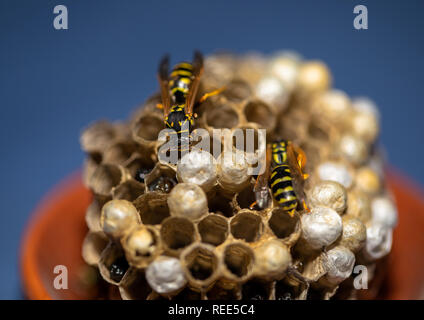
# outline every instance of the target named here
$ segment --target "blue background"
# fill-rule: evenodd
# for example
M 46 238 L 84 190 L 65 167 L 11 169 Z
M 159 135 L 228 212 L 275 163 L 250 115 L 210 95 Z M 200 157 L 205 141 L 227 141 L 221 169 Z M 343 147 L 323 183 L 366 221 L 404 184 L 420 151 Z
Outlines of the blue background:
M 424 66 L 423 53 L 424 1 L 300 1 L 172 1 L 93 1 L 81 0 L 31 1 L 1 0 L 0 7 L 0 107 L 1 178 L 0 191 L 2 206 L 0 216 L 0 298 L 20 298 L 17 250 L 25 223 L 39 199 L 61 179 L 81 166 L 83 156 L 79 146 L 80 129 L 97 118 L 120 119 L 127 117 L 133 109 L 157 88 L 155 73 L 159 57 L 165 52 L 170 52 L 174 61 L 191 58 L 193 49 L 197 48 L 207 54 L 222 48 L 242 53 L 253 49 L 268 53 L 281 49 L 294 49 L 309 59 L 322 59 L 328 64 L 335 78 L 335 87 L 344 90 L 351 96 L 363 95 L 371 97 L 381 109 L 383 126 L 381 139 L 388 151 L 390 162 L 420 182 L 424 182 L 423 157 L 423 85 Z M 369 29 L 360 31 L 353 29 L 353 7 L 359 4 L 367 4 L 369 16 Z M 54 18 L 53 7 L 60 4 L 66 5 L 69 12 L 69 30 L 55 30 L 52 23 Z

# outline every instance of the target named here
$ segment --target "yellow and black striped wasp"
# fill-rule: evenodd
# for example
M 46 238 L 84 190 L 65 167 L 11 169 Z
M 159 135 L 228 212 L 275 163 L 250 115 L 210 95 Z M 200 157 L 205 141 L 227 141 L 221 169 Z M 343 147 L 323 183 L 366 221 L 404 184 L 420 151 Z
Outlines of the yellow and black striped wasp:
M 292 141 L 280 140 L 267 145 L 266 168 L 263 174 L 258 176 L 254 187 L 254 191 L 256 200 L 250 207 L 252 209 L 256 206 L 262 209 L 268 206 L 269 200 L 269 192 L 268 186 L 271 190 L 272 198 L 281 208 L 292 216 L 298 207 L 299 203 L 302 203 L 304 209 L 308 211 L 305 201 L 305 195 L 303 191 L 303 181 L 309 176 L 301 171 L 306 164 L 306 157 L 302 149 L 293 145 Z
M 165 128 L 173 129 L 172 134 L 176 134 L 181 145 L 182 139 L 189 139 L 192 130 L 194 125 L 194 120 L 197 116 L 193 111 L 203 69 L 203 56 L 199 51 L 195 51 L 192 63 L 186 62 L 177 63 L 169 75 L 169 56 L 165 55 L 159 63 L 158 78 L 161 91 L 162 105 L 158 105 L 159 108 L 163 108 Z M 197 103 L 203 102 L 208 98 L 213 95 L 220 93 L 223 89 L 220 89 L 204 94 Z M 189 141 L 185 141 L 188 145 Z

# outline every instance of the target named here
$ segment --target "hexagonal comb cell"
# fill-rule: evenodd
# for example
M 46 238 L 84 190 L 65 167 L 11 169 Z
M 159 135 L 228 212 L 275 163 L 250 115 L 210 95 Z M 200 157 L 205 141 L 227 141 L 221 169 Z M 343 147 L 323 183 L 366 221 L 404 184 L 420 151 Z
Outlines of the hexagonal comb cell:
M 108 147 L 105 151 L 103 155 L 103 163 L 108 163 L 113 164 L 124 165 L 126 161 L 128 161 L 132 154 L 136 151 L 137 147 L 135 143 L 131 142 L 123 141 L 115 143 Z
M 208 300 L 236 300 L 240 299 L 241 294 L 240 293 L 239 285 L 234 285 L 234 282 L 229 285 L 227 284 L 223 281 L 217 281 L 207 293 L 207 296 Z
M 111 242 L 103 251 L 99 263 L 99 269 L 101 274 L 105 280 L 112 284 L 118 285 L 121 281 L 129 268 L 129 265 L 125 257 L 123 250 L 117 245 Z
M 330 137 L 331 127 L 322 123 L 319 123 L 315 121 L 314 122 L 310 122 L 308 126 L 308 135 L 315 140 L 323 142 L 326 142 L 330 140 Z
M 108 200 L 108 198 L 103 198 L 101 199 L 95 196 L 92 202 L 89 206 L 86 211 L 85 218 L 87 225 L 90 231 L 95 232 L 101 232 L 102 230 L 100 223 L 101 210 L 103 206 Z
M 131 177 L 138 182 L 144 184 L 146 179 L 147 175 L 151 173 L 155 166 L 155 162 L 154 160 L 155 156 L 152 149 L 143 150 L 143 155 L 137 153 L 133 154 L 127 162 L 125 167 L 127 168 Z
M 182 259 L 184 267 L 185 266 L 189 280 L 192 286 L 197 286 L 200 288 L 206 287 L 213 279 L 217 272 L 219 264 L 218 258 L 214 252 L 214 248 L 207 245 L 201 244 L 195 244 L 194 246 L 189 248 L 182 255 Z
M 128 262 L 133 266 L 139 268 L 144 268 L 156 258 L 161 252 L 161 240 L 156 229 L 151 226 L 139 225 L 128 232 L 121 241 Z
M 225 216 L 226 217 L 230 217 L 234 215 L 234 210 L 230 200 L 226 199 L 218 192 L 212 199 L 210 199 L 208 204 L 210 212 Z
M 162 101 L 160 93 L 155 93 L 150 96 L 132 113 L 131 118 L 131 125 L 135 125 L 134 124 L 141 116 L 142 115 L 147 112 L 156 113 L 159 115 L 163 115 L 163 111 L 157 107 L 158 103 L 162 103 Z
M 306 141 L 302 143 L 301 142 L 300 147 L 304 152 L 307 156 L 307 159 L 306 170 L 309 170 L 309 168 L 313 168 L 317 166 L 320 160 L 325 154 L 330 152 L 328 147 L 318 144 L 313 141 Z
M 278 281 L 276 282 L 275 291 L 275 299 L 278 300 L 295 300 L 298 294 L 297 292 L 297 288 L 296 287 L 286 283 L 285 281 Z
M 235 108 L 231 105 L 227 103 L 221 103 L 214 105 L 210 105 L 206 110 L 204 115 L 206 124 L 209 128 L 213 128 L 220 129 L 226 128 L 230 129 L 236 127 L 239 122 L 239 117 L 238 113 Z
M 242 300 L 269 300 L 270 298 L 271 293 L 272 289 L 272 282 L 268 282 L 260 279 L 258 278 L 253 278 L 247 282 L 242 285 Z
M 131 201 L 133 201 L 143 194 L 145 191 L 145 187 L 140 183 L 132 179 L 124 182 L 120 184 L 116 187 L 113 189 L 112 194 L 113 199 L 121 199 Z
M 156 191 L 164 193 L 169 193 L 172 189 L 177 183 L 176 174 L 175 170 L 168 166 L 160 164 L 157 164 L 150 174 L 147 175 L 145 179 L 145 183 L 148 191 Z
M 290 237 L 294 233 L 296 232 L 299 227 L 299 218 L 296 214 L 292 217 L 286 212 L 279 208 L 275 208 L 272 212 L 271 217 L 268 222 L 268 225 L 273 232 L 278 238 L 283 239 Z
M 100 152 L 104 151 L 106 148 L 112 144 L 116 136 L 116 131 L 114 125 L 106 121 L 100 121 L 93 124 L 86 129 L 84 131 L 81 136 L 80 141 L 82 149 L 87 153 Z
M 189 220 L 184 218 L 176 217 L 168 217 L 162 224 L 160 232 L 161 239 L 162 239 L 165 246 L 170 252 L 175 252 L 186 247 L 192 243 L 195 239 L 195 229 L 193 223 Z
M 163 116 L 157 114 L 145 112 L 140 115 L 133 125 L 132 132 L 133 139 L 138 143 L 144 146 L 153 146 L 156 142 L 158 138 L 159 132 L 164 129 Z
M 233 204 L 237 210 L 248 209 L 249 209 L 252 204 L 256 201 L 256 197 L 254 191 L 254 185 L 251 183 L 244 189 L 241 192 L 237 193 L 233 199 Z M 256 205 L 253 209 L 258 209 Z M 271 201 L 268 201 L 269 205 Z
M 201 220 L 198 225 L 198 229 L 202 242 L 217 246 L 224 242 L 228 235 L 228 223 L 227 219 L 221 216 L 217 215 L 209 215 Z
M 265 137 L 259 134 L 258 130 L 254 126 L 246 125 L 247 126 L 242 126 L 233 130 L 232 137 L 233 147 L 240 151 L 248 153 L 254 153 L 259 151 L 260 143 L 260 139 L 264 139 Z M 261 141 L 265 143 L 265 140 Z
M 170 216 L 169 208 L 167 202 L 167 195 L 157 192 L 150 192 L 140 196 L 134 201 L 134 205 L 137 209 L 140 214 L 141 219 L 144 224 L 153 225 L 159 224 L 166 218 Z
M 100 257 L 102 252 L 108 244 L 108 240 L 102 232 L 89 232 L 86 236 L 83 243 L 82 250 L 82 255 L 87 264 L 95 266 L 100 261 Z
M 261 217 L 247 210 L 239 213 L 232 218 L 230 222 L 230 229 L 233 236 L 237 239 L 241 239 L 247 242 L 254 242 L 258 240 L 261 236 L 263 232 L 263 225 Z
M 340 194 L 348 194 L 342 205 L 334 203 L 340 199 L 331 187 L 327 190 L 325 208 L 338 207 L 335 217 L 342 213 L 355 217 L 362 228 L 357 243 L 350 244 L 354 253 L 371 259 L 363 244 L 367 229 L 372 230 L 374 202 L 385 193 L 382 155 L 374 147 L 379 127 L 374 106 L 359 106 L 342 92 L 330 88 L 331 74 L 322 62 L 304 61 L 296 54 L 280 52 L 271 56 L 256 54 L 241 56 L 229 54 L 216 54 L 206 58 L 194 112 L 199 115 L 195 119 L 190 141 L 191 152 L 180 152 L 175 160 L 162 147 L 169 135 L 163 136 L 161 130 L 165 128 L 162 110 L 156 107 L 162 101 L 160 92 L 150 96 L 127 121 L 116 123 L 100 121 L 87 128 L 81 136 L 81 146 L 87 155 L 82 178 L 95 196 L 85 215 L 89 231 L 83 245 L 83 256 L 87 263 L 100 269 L 100 274 L 109 283 L 109 298 L 138 299 L 278 299 L 324 299 L 355 296 L 355 292 L 347 279 L 339 284 L 339 274 L 331 275 L 322 259 L 329 254 L 320 244 L 312 247 L 303 220 L 312 214 L 317 207 L 311 192 L 323 180 L 340 181 Z M 257 200 L 254 191 L 255 179 L 265 159 L 267 143 L 281 139 L 288 140 L 305 151 L 307 162 L 303 170 L 310 177 L 304 181 L 297 175 L 292 177 L 294 190 L 298 198 L 304 197 L 312 212 L 296 211 L 292 217 L 273 201 L 268 187 L 269 199 L 265 208 L 250 207 Z M 116 231 L 110 223 L 103 231 L 100 224 L 101 209 L 110 201 L 131 207 L 131 220 Z M 200 96 L 217 89 L 224 89 L 204 101 L 199 101 Z M 380 217 L 382 224 L 393 226 L 397 213 L 391 212 L 391 222 Z M 336 227 L 334 244 L 341 247 L 340 228 Z M 376 257 L 367 262 L 372 266 L 382 261 Z M 327 233 L 311 238 L 326 240 Z M 343 232 L 347 222 L 342 219 Z M 117 216 L 126 212 L 117 210 Z
M 123 168 L 115 165 L 107 164 L 101 164 L 95 171 L 91 177 L 89 183 L 89 187 L 96 195 L 105 196 L 111 196 L 112 188 L 118 185 L 123 179 Z
M 88 155 L 84 162 L 82 172 L 82 177 L 83 181 L 86 186 L 89 186 L 90 181 L 93 174 L 101 163 L 102 161 L 102 154 L 97 152 L 89 154 Z
M 237 102 L 239 102 L 250 97 L 252 94 L 252 90 L 248 83 L 242 80 L 236 79 L 233 80 L 227 84 L 226 88 L 222 93 L 222 95 L 230 101 Z
M 127 273 L 120 284 L 119 288 L 121 296 L 124 300 L 146 300 L 148 296 L 152 291 L 152 290 L 146 280 L 144 272 L 135 268 L 131 268 Z
M 309 288 L 306 296 L 306 300 L 324 300 L 325 298 L 326 290 L 322 289 L 324 288 L 319 288 L 315 286 L 312 286 L 310 287 Z
M 217 134 L 215 135 L 207 133 L 203 131 L 201 133 L 196 130 L 194 130 L 192 134 L 193 141 L 192 146 L 192 150 L 198 149 L 201 150 L 207 150 L 213 155 L 215 159 L 219 159 L 218 158 L 224 150 L 224 146 L 221 142 L 221 136 Z
M 172 300 L 180 301 L 195 300 L 200 300 L 201 298 L 201 293 L 190 289 L 189 287 L 185 287 L 184 289 L 172 298 Z
M 205 64 L 204 73 L 202 77 L 202 85 L 207 87 L 208 90 L 227 84 L 232 78 L 235 70 L 236 60 L 235 56 L 229 53 L 220 52 L 205 58 Z
M 308 285 L 292 279 L 289 277 L 287 277 L 275 283 L 275 300 L 306 300 L 306 294 L 308 290 Z
M 275 126 L 276 122 L 276 115 L 274 111 L 271 106 L 259 100 L 251 100 L 244 106 L 243 111 L 245 117 L 247 121 L 259 124 L 259 127 L 272 131 Z
M 224 264 L 227 269 L 234 278 L 239 279 L 243 279 L 248 277 L 252 271 L 252 268 L 254 260 L 254 254 L 251 248 L 247 246 L 242 243 L 232 243 L 225 247 L 224 252 Z

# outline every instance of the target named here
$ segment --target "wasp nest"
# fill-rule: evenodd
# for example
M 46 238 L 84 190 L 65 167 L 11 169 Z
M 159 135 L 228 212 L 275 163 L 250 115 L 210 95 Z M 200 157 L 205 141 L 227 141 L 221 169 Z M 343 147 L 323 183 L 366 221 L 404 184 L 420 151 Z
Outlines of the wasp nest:
M 376 142 L 379 130 L 379 116 L 375 105 L 366 98 L 351 99 L 343 92 L 331 88 L 331 75 L 326 65 L 318 61 L 304 61 L 296 54 L 283 52 L 270 57 L 257 55 L 239 56 L 218 54 L 207 57 L 198 95 L 224 87 L 222 92 L 195 107 L 197 116 L 193 133 L 202 132 L 201 147 L 181 156 L 178 163 L 170 164 L 161 160 L 158 135 L 164 127 L 163 112 L 155 106 L 161 101 L 157 94 L 148 99 L 126 123 L 97 122 L 84 131 L 81 138 L 82 148 L 87 154 L 82 178 L 95 196 L 85 215 L 89 231 L 83 245 L 83 257 L 89 265 L 97 266 L 102 277 L 113 286 L 118 286 L 122 299 L 306 299 L 355 298 L 357 292 L 353 285 L 353 266 L 360 264 L 370 269 L 369 278 L 379 272 L 377 263 L 391 251 L 392 231 L 397 221 L 396 207 L 385 185 L 382 157 Z M 267 142 L 282 139 L 289 140 L 304 151 L 307 161 L 304 171 L 309 177 L 302 186 L 307 210 L 298 210 L 292 216 L 271 200 L 265 209 L 253 208 L 255 177 L 250 172 L 254 158 L 260 154 L 261 129 L 265 129 Z M 252 148 L 234 143 L 234 136 L 240 132 L 247 135 L 251 132 L 254 142 Z M 222 136 L 214 136 L 215 129 L 222 129 Z

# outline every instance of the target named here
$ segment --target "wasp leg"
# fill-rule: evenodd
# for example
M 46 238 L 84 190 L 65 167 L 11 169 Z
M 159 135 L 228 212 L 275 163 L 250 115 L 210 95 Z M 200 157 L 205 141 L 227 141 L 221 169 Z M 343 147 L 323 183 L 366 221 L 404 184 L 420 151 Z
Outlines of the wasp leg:
M 257 201 L 254 201 L 249 207 L 250 210 L 253 210 L 257 203 Z
M 306 212 L 310 212 L 310 210 L 307 205 L 305 201 L 306 200 L 302 200 L 302 205 L 304 209 Z
M 206 93 L 199 99 L 199 103 L 202 103 L 212 96 L 220 94 L 224 89 L 225 91 L 225 87 L 224 87 L 217 89 L 210 92 Z
M 292 210 L 288 212 L 291 217 L 293 218 L 293 217 L 295 213 L 295 209 L 292 209 Z
M 305 155 L 303 153 L 299 153 L 297 157 L 297 160 L 299 168 L 300 168 L 300 172 L 304 180 L 308 179 L 309 175 L 310 174 L 304 173 L 303 174 L 303 169 L 305 165 L 306 159 Z

